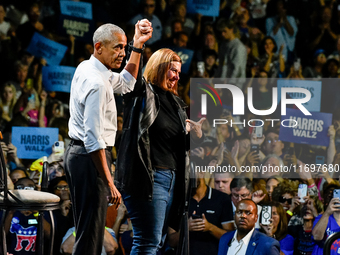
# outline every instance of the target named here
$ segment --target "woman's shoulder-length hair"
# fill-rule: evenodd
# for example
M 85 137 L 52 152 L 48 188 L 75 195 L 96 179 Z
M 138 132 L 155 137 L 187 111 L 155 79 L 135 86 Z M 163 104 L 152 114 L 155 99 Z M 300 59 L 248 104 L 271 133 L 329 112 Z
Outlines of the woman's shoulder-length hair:
M 166 84 L 166 78 L 167 72 L 171 66 L 171 62 L 178 62 L 182 63 L 181 58 L 173 51 L 167 48 L 163 48 L 153 53 L 153 54 L 148 61 L 143 75 L 146 81 L 151 83 L 159 87 L 176 95 L 178 95 L 177 91 L 178 83 L 173 87 L 169 89 Z

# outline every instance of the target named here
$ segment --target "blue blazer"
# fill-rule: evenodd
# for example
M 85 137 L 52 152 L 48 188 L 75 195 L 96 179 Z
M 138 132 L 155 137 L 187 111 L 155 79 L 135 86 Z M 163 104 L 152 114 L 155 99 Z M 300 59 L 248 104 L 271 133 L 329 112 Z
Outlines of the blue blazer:
M 255 229 L 250 239 L 245 255 L 279 255 L 280 253 L 280 245 L 278 241 L 270 237 L 269 237 Z M 223 235 L 220 239 L 219 246 L 218 255 L 226 255 L 231 244 L 232 239 L 235 233 L 235 231 L 231 231 L 233 232 L 228 232 Z

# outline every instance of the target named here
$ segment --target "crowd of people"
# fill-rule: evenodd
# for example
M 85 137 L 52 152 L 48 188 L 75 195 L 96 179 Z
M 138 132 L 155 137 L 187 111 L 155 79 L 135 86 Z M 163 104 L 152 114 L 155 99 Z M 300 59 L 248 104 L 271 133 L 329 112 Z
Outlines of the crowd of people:
M 322 87 L 321 110 L 333 114 L 332 124 L 327 127 L 329 143 L 328 147 L 280 141 L 280 125 L 265 125 L 258 137 L 254 128 L 229 124 L 240 119 L 232 115 L 233 99 L 225 90 L 216 90 L 223 102 L 202 120 L 203 139 L 190 149 L 190 159 L 194 166 L 231 166 L 238 171 L 199 171 L 189 193 L 188 221 L 190 254 L 243 254 L 252 248 L 254 254 L 322 254 L 325 240 L 331 234 L 340 231 L 340 213 L 339 198 L 334 197 L 334 190 L 340 190 L 339 173 L 326 168 L 313 175 L 309 166 L 322 163 L 339 171 L 340 157 L 340 106 L 336 86 L 330 85 L 334 91 Z M 203 116 L 197 111 L 197 93 L 189 78 L 236 78 L 233 83 L 247 95 L 248 88 L 253 88 L 253 104 L 255 109 L 266 110 L 272 106 L 272 88 L 274 83 L 269 78 L 299 80 L 329 78 L 340 78 L 340 2 L 333 0 L 221 0 L 218 18 L 188 13 L 186 2 L 179 0 L 132 0 L 119 3 L 101 0 L 92 2 L 93 16 L 96 28 L 105 23 L 117 24 L 126 32 L 127 42 L 133 41 L 136 22 L 147 18 L 152 24 L 153 32 L 142 51 L 142 65 L 146 82 L 153 82 L 158 76 L 152 73 L 152 66 L 158 63 L 155 55 L 170 54 L 176 87 L 172 94 L 180 97 L 189 107 L 184 109 L 191 119 L 196 120 Z M 85 42 L 71 35 L 60 34 L 57 28 L 60 12 L 59 1 L 2 1 L 0 3 L 0 65 L 2 72 L 0 79 L 0 130 L 5 137 L 1 145 L 6 160 L 10 189 L 40 189 L 41 159 L 18 159 L 17 149 L 11 142 L 12 126 L 35 127 L 55 127 L 59 129 L 59 141 L 64 141 L 66 147 L 70 142 L 68 122 L 70 118 L 69 108 L 70 94 L 63 92 L 45 91 L 41 68 L 48 65 L 45 59 L 36 57 L 26 50 L 35 32 L 68 47 L 60 65 L 76 67 L 99 51 L 92 42 Z M 133 238 L 143 232 L 133 233 L 133 225 L 141 222 L 144 230 L 153 228 L 149 217 L 134 216 L 142 211 L 148 211 L 157 217 L 155 224 L 163 224 L 166 219 L 155 211 L 145 210 L 135 197 L 122 194 L 122 203 L 117 210 L 115 205 L 107 208 L 102 254 L 130 254 L 133 245 Z M 172 168 L 176 169 L 183 163 L 186 145 L 184 135 L 170 143 L 160 130 L 174 127 L 171 131 L 180 133 L 183 123 L 174 121 L 178 117 L 171 100 L 158 86 L 150 86 L 169 108 L 161 108 L 163 120 L 158 122 L 147 131 L 147 138 L 167 153 L 161 153 L 152 147 L 156 168 L 153 178 L 164 187 L 165 179 L 170 179 L 167 189 L 175 185 Z M 60 209 L 53 212 L 56 231 L 53 254 L 71 254 L 76 240 L 75 227 L 70 190 L 61 154 L 53 146 L 49 161 L 49 192 L 60 196 Z M 11 211 L 6 215 L 5 224 L 9 252 L 13 254 L 35 254 L 37 214 L 30 211 Z M 136 171 L 142 164 L 132 164 L 137 158 L 128 146 L 119 154 L 120 145 L 129 138 L 123 136 L 123 123 L 134 116 L 133 99 L 115 93 L 117 116 L 115 144 L 109 151 L 112 161 L 108 162 L 112 181 L 123 176 L 115 176 L 117 154 L 119 163 Z M 156 244 L 159 254 L 175 254 L 182 241 L 179 229 L 169 225 L 157 238 L 167 232 L 167 238 Z M 266 166 L 294 166 L 305 170 L 290 175 L 281 171 L 273 173 L 250 172 L 239 174 L 241 167 Z M 145 184 L 148 180 L 134 172 L 136 176 L 128 185 L 133 194 L 147 195 L 151 188 Z M 193 55 L 187 72 L 179 72 L 185 63 L 179 52 L 184 49 L 193 51 Z M 51 220 L 47 215 L 44 220 L 45 238 L 48 243 Z M 263 208 L 270 208 L 271 215 L 267 224 L 263 222 Z M 306 196 L 298 197 L 299 184 L 307 184 Z M 337 240 L 331 247 L 331 254 L 338 254 L 340 244 Z M 230 120 L 227 124 L 213 125 L 213 118 Z M 265 119 L 246 111 L 245 119 Z M 176 179 L 184 181 L 184 176 L 178 177 L 185 170 L 176 172 Z M 176 54 L 165 51 L 157 52 L 161 48 L 171 48 Z M 173 217 L 178 211 L 166 208 Z M 174 150 L 174 155 L 168 157 L 167 152 Z M 119 64 L 116 73 L 125 68 Z M 184 199 L 175 191 L 174 197 Z M 164 166 L 171 169 L 164 172 Z

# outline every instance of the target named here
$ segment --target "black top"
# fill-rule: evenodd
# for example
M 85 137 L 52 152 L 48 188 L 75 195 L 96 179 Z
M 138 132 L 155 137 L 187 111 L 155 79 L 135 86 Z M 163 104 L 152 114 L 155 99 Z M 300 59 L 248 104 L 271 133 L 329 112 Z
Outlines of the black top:
M 179 150 L 184 146 L 183 136 L 182 132 L 184 132 L 178 113 L 178 108 L 170 92 L 164 90 L 154 85 L 153 88 L 159 97 L 160 105 L 160 109 L 158 114 L 154 122 L 151 126 L 149 130 L 150 143 L 151 153 L 151 159 L 153 167 L 157 166 L 166 168 L 174 170 L 177 168 L 177 160 L 179 157 L 178 153 L 183 150 Z
M 196 212 L 196 215 L 201 216 L 203 212 L 208 222 L 222 229 L 222 224 L 225 223 L 231 222 L 234 220 L 233 215 L 232 203 L 230 197 L 226 194 L 207 186 L 207 190 L 204 198 L 198 202 L 193 198 L 190 199 L 189 208 L 189 217 L 192 216 L 194 211 Z M 212 235 L 208 232 L 198 231 L 190 231 L 189 236 L 190 254 L 201 255 L 217 255 L 218 253 L 219 240 Z

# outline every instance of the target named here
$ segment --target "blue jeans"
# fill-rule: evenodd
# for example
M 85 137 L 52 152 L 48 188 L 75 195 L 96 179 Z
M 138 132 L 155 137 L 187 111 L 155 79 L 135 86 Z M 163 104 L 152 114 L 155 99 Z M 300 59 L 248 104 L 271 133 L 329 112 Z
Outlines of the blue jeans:
M 164 243 L 167 231 L 167 221 L 173 198 L 173 192 L 175 181 L 175 172 L 167 169 L 156 169 L 154 172 L 154 176 L 153 197 L 152 201 L 142 201 L 135 197 L 129 195 L 123 194 L 123 199 L 128 211 L 132 223 L 133 231 L 133 245 L 130 255 L 141 254 L 156 255 L 157 251 L 161 248 Z

